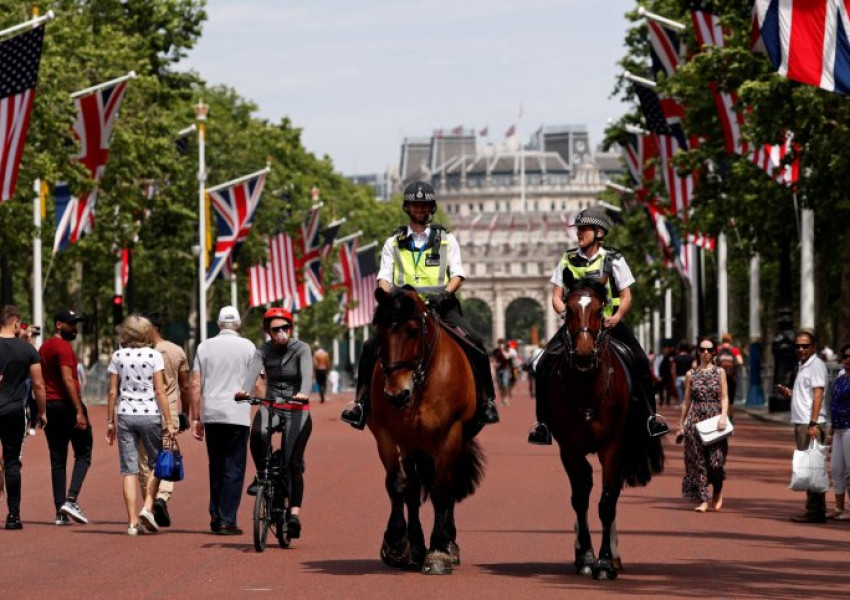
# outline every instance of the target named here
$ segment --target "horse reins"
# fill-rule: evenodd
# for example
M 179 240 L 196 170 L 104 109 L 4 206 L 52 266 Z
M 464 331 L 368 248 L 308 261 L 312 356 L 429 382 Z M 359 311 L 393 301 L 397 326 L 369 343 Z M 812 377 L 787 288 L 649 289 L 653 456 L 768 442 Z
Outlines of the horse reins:
M 566 326 L 564 330 L 565 345 L 567 350 L 568 364 L 581 371 L 588 371 L 594 368 L 598 368 L 603 346 L 607 341 L 610 330 L 606 329 L 603 324 L 597 333 L 594 342 L 592 362 L 590 366 L 583 368 L 574 362 L 575 351 L 572 344 L 573 333 Z M 583 327 L 574 333 L 576 335 L 583 333 L 591 334 L 589 327 Z
M 433 337 L 430 347 L 427 340 L 429 329 L 427 323 L 427 313 L 423 313 L 419 318 L 422 330 L 420 338 L 421 343 L 418 360 L 399 361 L 395 361 L 388 364 L 381 363 L 385 373 L 389 374 L 399 369 L 406 368 L 414 371 L 413 378 L 414 386 L 420 386 L 424 381 L 425 375 L 430 363 L 439 333 L 439 328 L 435 326 Z M 392 323 L 391 328 L 397 327 L 400 323 Z

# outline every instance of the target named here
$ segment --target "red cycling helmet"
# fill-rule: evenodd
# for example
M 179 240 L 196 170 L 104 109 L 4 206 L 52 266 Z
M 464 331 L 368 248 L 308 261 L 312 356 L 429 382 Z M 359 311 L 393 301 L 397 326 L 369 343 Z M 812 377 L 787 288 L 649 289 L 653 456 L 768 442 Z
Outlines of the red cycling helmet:
M 279 318 L 287 321 L 291 324 L 293 322 L 293 318 L 291 312 L 284 308 L 280 307 L 272 307 L 265 312 L 263 316 L 263 327 L 266 328 L 271 320 Z

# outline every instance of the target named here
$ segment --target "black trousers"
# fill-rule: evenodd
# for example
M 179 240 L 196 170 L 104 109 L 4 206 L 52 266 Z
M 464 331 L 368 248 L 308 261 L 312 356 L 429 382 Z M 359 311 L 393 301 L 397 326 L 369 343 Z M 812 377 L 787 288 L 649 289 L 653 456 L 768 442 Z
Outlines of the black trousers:
M 629 348 L 634 358 L 631 369 L 632 385 L 632 395 L 636 396 L 641 405 L 646 407 L 650 414 L 655 414 L 656 410 L 655 397 L 650 368 L 648 358 L 632 332 L 621 320 L 611 331 L 611 337 L 621 342 Z M 565 349 L 563 342 L 565 334 L 566 324 L 562 326 L 549 342 L 537 365 L 536 372 L 536 416 L 538 421 L 546 423 L 548 417 L 545 400 L 548 378 L 558 356 L 562 355 Z
M 235 525 L 244 484 L 249 432 L 249 426 L 221 423 L 205 424 L 205 436 L 209 465 L 209 476 L 210 498 L 209 509 L 211 521 L 227 525 Z
M 285 411 L 286 418 L 282 430 L 282 446 L 287 466 L 290 488 L 290 506 L 300 507 L 302 503 L 304 490 L 304 479 L 303 475 L 306 467 L 304 456 L 306 446 L 312 431 L 312 420 L 309 410 L 301 411 Z M 250 450 L 257 472 L 265 468 L 266 449 L 270 441 L 267 435 L 267 427 L 270 416 L 275 420 L 272 426 L 276 427 L 280 425 L 280 412 L 272 412 L 265 406 L 260 406 L 253 420 L 250 436 Z
M 47 424 L 45 431 L 50 455 L 52 486 L 55 507 L 57 511 L 68 498 L 77 499 L 88 470 L 91 464 L 93 439 L 91 426 L 88 422 L 85 430 L 76 429 L 76 411 L 71 401 L 47 401 Z M 74 461 L 70 483 L 66 495 L 68 450 L 69 442 L 74 452 Z M 83 411 L 88 421 L 87 409 L 83 405 Z
M 8 513 L 14 515 L 20 515 L 21 489 L 21 451 L 26 429 L 26 421 L 23 403 L 19 410 L 6 415 L 0 416 L 0 443 L 2 444 L 3 458 L 5 466 L 5 478 Z

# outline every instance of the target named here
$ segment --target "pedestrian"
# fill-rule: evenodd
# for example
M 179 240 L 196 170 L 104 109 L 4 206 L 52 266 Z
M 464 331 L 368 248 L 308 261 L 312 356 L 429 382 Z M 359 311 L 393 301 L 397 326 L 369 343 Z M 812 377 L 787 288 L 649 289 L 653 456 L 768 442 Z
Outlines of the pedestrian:
M 783 396 L 791 398 L 791 422 L 794 426 L 796 444 L 797 450 L 807 450 L 812 439 L 816 439 L 819 443 L 824 443 L 827 414 L 823 399 L 828 376 L 826 366 L 817 355 L 815 334 L 811 330 L 802 329 L 796 333 L 794 347 L 799 363 L 793 390 L 783 385 L 777 385 L 777 392 Z M 807 492 L 805 512 L 791 517 L 792 521 L 799 523 L 822 523 L 826 521 L 825 493 L 817 492 Z
M 842 359 L 844 367 L 840 371 L 832 384 L 831 403 L 831 432 L 827 439 L 831 444 L 831 467 L 834 485 L 835 507 L 834 511 L 830 516 L 838 520 L 846 521 L 850 519 L 850 511 L 846 511 L 845 493 L 850 487 L 850 374 L 846 371 L 850 363 L 850 344 L 844 344 L 840 349 L 839 355 Z
M 728 389 L 730 409 L 729 414 L 731 418 L 734 414 L 734 403 L 736 399 L 738 378 L 739 369 L 743 366 L 743 358 L 740 349 L 733 345 L 731 333 L 724 333 L 721 339 L 721 343 L 718 353 L 718 360 L 721 368 L 725 371 Z
M 324 403 L 327 383 L 328 373 L 330 366 L 330 356 L 328 352 L 315 341 L 313 348 L 313 363 L 314 375 L 320 397 L 320 403 Z
M 728 441 L 724 439 L 704 447 L 695 426 L 699 422 L 721 414 L 717 430 L 726 429 L 728 416 L 728 394 L 724 371 L 715 365 L 717 348 L 712 338 L 704 337 L 699 340 L 697 348 L 699 354 L 698 365 L 689 371 L 685 378 L 684 392 L 678 436 L 684 436 L 685 473 L 682 483 L 682 494 L 685 499 L 700 504 L 693 510 L 703 513 L 708 510 L 710 498 L 713 510 L 720 511 L 723 503 L 722 491 L 725 478 L 725 464 L 728 451 Z M 714 493 L 709 497 L 708 490 L 710 483 Z
M 234 391 L 241 387 L 255 351 L 255 345 L 240 335 L 241 319 L 238 310 L 230 305 L 220 309 L 218 320 L 219 333 L 199 345 L 196 351 L 192 371 L 192 400 L 191 415 L 193 436 L 200 441 L 205 440 L 208 456 L 210 529 L 214 534 L 229 535 L 240 534 L 237 519 L 244 483 L 251 416 L 250 404 L 234 402 Z
M 632 385 L 632 394 L 637 400 L 636 409 L 644 412 L 646 430 L 641 423 L 641 429 L 653 437 L 670 433 L 666 421 L 656 412 L 655 395 L 650 366 L 647 356 L 630 329 L 624 321 L 632 306 L 632 289 L 635 279 L 626 260 L 618 250 L 604 246 L 606 236 L 612 228 L 612 222 L 603 208 L 594 206 L 580 211 L 576 216 L 573 226 L 577 227 L 578 247 L 564 251 L 557 262 L 550 280 L 552 287 L 551 306 L 562 320 L 566 314 L 565 300 L 570 288 L 583 279 L 591 279 L 606 288 L 606 302 L 603 308 L 604 330 L 615 340 L 628 348 L 631 355 L 629 374 Z M 528 443 L 548 446 L 553 443 L 547 422 L 547 385 L 550 376 L 568 353 L 563 340 L 568 339 L 565 323 L 547 344 L 547 348 L 538 364 L 538 376 L 535 401 L 537 419 L 528 434 Z
M 384 243 L 381 253 L 380 267 L 376 277 L 378 287 L 389 293 L 393 287 L 412 286 L 446 325 L 467 342 L 461 344 L 475 379 L 477 404 L 475 417 L 482 426 L 499 422 L 490 363 L 482 341 L 463 315 L 462 308 L 456 293 L 464 283 L 466 276 L 457 239 L 442 226 L 431 222 L 437 210 L 437 195 L 434 186 L 424 181 L 415 181 L 405 186 L 402 207 L 409 219 L 409 225 L 397 228 Z M 340 419 L 361 430 L 365 428 L 369 415 L 371 379 L 378 357 L 378 338 L 372 337 L 364 343 L 359 362 L 355 400 L 343 410 Z
M 68 525 L 72 521 L 83 524 L 89 522 L 77 501 L 92 460 L 93 435 L 86 408 L 83 402 L 78 374 L 78 361 L 72 343 L 78 336 L 78 324 L 85 318 L 70 309 L 61 309 L 54 314 L 55 335 L 43 343 L 39 351 L 46 392 L 48 425 L 45 430 L 51 465 L 51 478 L 54 504 L 56 513 L 54 523 L 58 526 Z M 70 482 L 66 481 L 69 443 L 75 453 Z
M 669 339 L 664 339 L 663 344 L 662 357 L 659 370 L 661 383 L 661 393 L 660 400 L 662 405 L 671 405 L 675 401 L 676 405 L 680 405 L 675 382 L 675 364 L 674 360 L 675 354 L 675 349 L 673 341 Z
M 154 470 L 158 453 L 177 431 L 177 423 L 172 421 L 163 377 L 164 365 L 162 355 L 153 348 L 153 326 L 146 318 L 130 314 L 122 323 L 120 333 L 120 348 L 113 353 L 108 367 L 109 381 L 106 443 L 111 446 L 118 440 L 120 470 L 123 480 L 123 494 L 129 520 L 127 533 L 133 536 L 148 532 L 156 533 L 159 529 L 151 509 L 161 480 L 154 476 L 147 479 L 142 510 L 136 515 L 137 484 L 139 472 L 139 445 L 144 443 L 149 468 Z
M 273 428 L 281 427 L 283 456 L 289 478 L 289 503 L 286 516 L 287 533 L 292 538 L 299 538 L 301 533 L 301 516 L 304 490 L 305 450 L 312 431 L 309 396 L 312 385 L 312 361 L 310 345 L 291 337 L 293 321 L 291 313 L 287 309 L 274 307 L 264 312 L 262 324 L 263 329 L 270 339 L 255 350 L 243 384 L 236 394 L 237 399 L 248 399 L 249 391 L 257 386 L 260 373 L 265 372 L 265 389 L 264 400 L 256 413 L 251 427 L 250 446 L 252 458 L 258 473 L 266 470 L 267 447 L 272 441 L 267 434 L 270 419 Z M 258 480 L 256 476 L 246 493 L 256 495 L 258 488 Z M 270 411 L 269 404 L 280 411 Z
M 27 431 L 26 435 L 35 436 L 36 432 L 35 423 L 36 425 L 37 407 L 32 390 L 31 378 L 27 376 L 26 383 L 26 392 L 27 404 L 26 409 Z M 37 339 L 39 328 L 31 325 L 28 326 L 22 323 L 20 332 L 18 337 L 38 349 Z
M 684 383 L 686 375 L 695 365 L 694 359 L 690 344 L 683 339 L 679 344 L 677 353 L 674 358 L 676 379 L 675 380 L 677 395 L 677 406 L 681 407 L 684 397 Z
M 164 320 L 159 312 L 151 311 L 143 315 L 153 326 L 152 334 L 154 348 L 162 354 L 164 366 L 163 377 L 172 422 L 178 423 L 178 434 L 188 428 L 188 417 L 191 402 L 189 382 L 189 366 L 185 352 L 181 347 L 161 337 Z M 159 527 L 170 527 L 172 520 L 167 506 L 174 492 L 174 482 L 161 480 L 153 506 L 154 517 Z M 145 445 L 139 444 L 139 477 L 143 495 L 147 487 L 147 480 L 152 474 L 147 465 Z
M 39 355 L 33 346 L 17 337 L 20 330 L 21 312 L 15 305 L 4 305 L 0 311 L 0 376 L 0 443 L 2 447 L 3 471 L 8 511 L 5 526 L 6 530 L 19 530 L 23 528 L 20 516 L 21 492 L 21 450 L 26 430 L 25 406 L 26 402 L 26 379 L 30 376 L 37 405 L 37 419 L 43 428 L 47 423 L 45 392 Z
M 510 350 L 509 344 L 503 339 L 497 340 L 497 347 L 493 350 L 492 355 L 495 365 L 496 380 L 498 389 L 500 402 L 503 406 L 507 406 L 509 403 L 511 384 L 510 380 L 512 370 Z

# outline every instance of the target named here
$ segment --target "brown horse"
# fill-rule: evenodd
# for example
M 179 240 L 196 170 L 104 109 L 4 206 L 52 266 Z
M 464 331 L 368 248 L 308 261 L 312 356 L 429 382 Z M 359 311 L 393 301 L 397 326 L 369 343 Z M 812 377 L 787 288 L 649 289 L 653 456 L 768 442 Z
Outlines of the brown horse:
M 380 457 L 386 471 L 386 489 L 391 501 L 391 511 L 380 554 L 383 561 L 390 566 L 405 569 L 421 569 L 424 574 L 451 574 L 453 565 L 461 564 L 454 517 L 454 504 L 474 492 L 483 474 L 483 456 L 474 436 L 475 428 L 476 393 L 474 377 L 463 350 L 439 325 L 415 291 L 408 287 L 387 292 L 379 289 L 375 293 L 378 303 L 373 321 L 379 340 L 379 358 L 371 382 L 371 410 L 368 425 L 376 439 Z M 427 552 L 419 512 L 420 502 L 429 495 L 434 509 L 434 523 Z
M 616 532 L 614 524 L 618 499 L 623 484 L 642 486 L 663 469 L 664 455 L 659 438 L 650 437 L 645 424 L 647 415 L 643 406 L 630 400 L 629 379 L 625 365 L 612 346 L 608 331 L 603 326 L 603 310 L 606 298 L 606 288 L 595 280 L 583 279 L 573 285 L 567 296 L 564 335 L 565 353 L 550 373 L 540 375 L 548 378 L 547 395 L 549 423 L 560 448 L 560 458 L 569 478 L 572 492 L 571 502 L 576 515 L 575 565 L 577 572 L 599 579 L 616 579 L 619 557 L 615 556 Z M 593 483 L 593 469 L 585 456 L 594 452 L 598 454 L 602 469 L 603 488 L 599 504 L 599 514 L 603 529 L 598 561 L 594 556 L 588 525 L 589 498 Z

